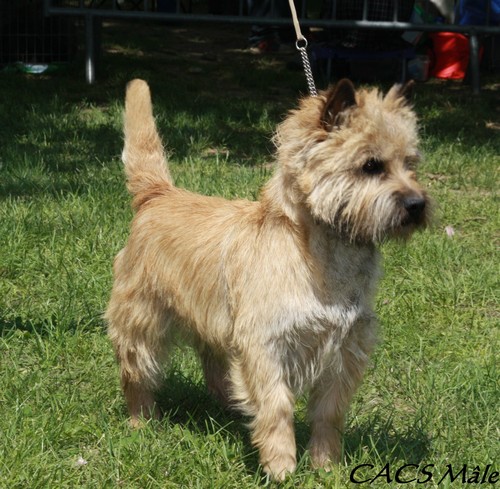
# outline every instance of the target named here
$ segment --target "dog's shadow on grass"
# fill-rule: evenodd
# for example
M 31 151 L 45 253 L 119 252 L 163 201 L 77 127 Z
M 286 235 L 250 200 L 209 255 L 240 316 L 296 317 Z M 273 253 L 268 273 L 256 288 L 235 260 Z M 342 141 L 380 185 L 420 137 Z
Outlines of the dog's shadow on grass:
M 250 473 L 254 473 L 259 468 L 258 453 L 251 445 L 249 431 L 247 427 L 249 419 L 236 410 L 223 408 L 216 399 L 209 394 L 203 381 L 194 381 L 175 368 L 168 372 L 164 380 L 163 387 L 156 394 L 157 401 L 163 414 L 162 424 L 176 424 L 205 436 L 213 435 L 221 430 L 237 443 L 241 442 L 245 465 Z
M 222 430 L 243 447 L 244 463 L 249 473 L 253 474 L 260 469 L 257 450 L 251 445 L 248 425 L 249 419 L 237 411 L 224 409 L 207 391 L 203 382 L 192 381 L 178 370 L 172 370 L 166 377 L 164 387 L 157 394 L 158 402 L 164 414 L 163 423 L 180 425 L 186 429 L 195 431 L 202 435 L 210 436 Z M 373 465 L 381 468 L 387 462 L 399 461 L 416 464 L 425 461 L 430 448 L 431 441 L 428 435 L 416 425 L 397 429 L 391 419 L 383 419 L 380 414 L 375 414 L 360 424 L 347 426 L 344 436 L 344 456 L 348 465 L 355 465 L 361 458 L 370 460 Z M 305 409 L 299 407 L 295 420 L 295 426 L 298 460 L 306 460 L 306 466 L 309 466 L 306 447 L 310 436 L 309 424 L 305 421 Z
M 16 332 L 34 334 L 40 337 L 46 337 L 58 330 L 73 333 L 77 332 L 79 330 L 87 328 L 88 324 L 76 321 L 61 321 L 54 313 L 52 316 L 35 321 L 26 319 L 21 317 L 7 318 L 0 317 L 0 336 L 4 336 L 6 337 Z M 94 327 L 101 328 L 104 332 L 104 326 L 97 320 Z
M 346 459 L 349 464 L 359 460 L 361 452 L 365 452 L 374 465 L 378 466 L 378 462 L 383 465 L 387 462 L 398 461 L 416 464 L 425 461 L 430 449 L 431 441 L 429 435 L 418 425 L 418 420 L 414 420 L 415 424 L 397 428 L 391 419 L 383 419 L 380 414 L 374 414 L 361 424 L 348 427 L 344 436 L 344 451 Z

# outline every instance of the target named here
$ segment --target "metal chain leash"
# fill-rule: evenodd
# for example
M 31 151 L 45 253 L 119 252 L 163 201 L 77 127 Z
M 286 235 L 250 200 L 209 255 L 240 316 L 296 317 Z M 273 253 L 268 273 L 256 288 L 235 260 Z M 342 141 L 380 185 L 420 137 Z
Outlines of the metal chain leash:
M 315 86 L 313 75 L 310 64 L 309 58 L 307 52 L 307 48 L 308 44 L 306 39 L 301 32 L 300 26 L 297 14 L 293 0 L 289 0 L 289 4 L 292 16 L 292 18 L 297 38 L 296 47 L 300 54 L 302 59 L 302 62 L 307 82 L 309 92 L 311 96 L 317 96 L 317 92 Z
M 307 51 L 307 45 L 308 45 L 307 41 L 304 37 L 302 40 L 296 40 L 296 47 L 299 52 L 301 57 L 307 83 L 310 95 L 316 97 L 317 93 L 313 76 Z M 303 41 L 304 45 L 300 46 L 300 41 Z

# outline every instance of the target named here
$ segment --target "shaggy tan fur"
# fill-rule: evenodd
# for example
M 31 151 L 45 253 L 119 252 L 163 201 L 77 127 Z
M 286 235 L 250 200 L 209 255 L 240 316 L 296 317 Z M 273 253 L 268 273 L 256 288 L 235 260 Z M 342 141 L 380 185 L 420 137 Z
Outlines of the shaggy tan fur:
M 340 458 L 343 419 L 376 341 L 376 321 L 372 306 L 379 273 L 379 255 L 375 245 L 388 237 L 408 237 L 415 228 L 425 226 L 428 216 L 428 198 L 415 179 L 414 166 L 418 159 L 416 119 L 406 100 L 404 88 L 396 86 L 384 97 L 376 90 L 356 92 L 347 79 L 317 97 L 305 98 L 279 127 L 275 139 L 277 147 L 277 169 L 257 202 L 233 201 L 199 195 L 174 187 L 153 116 L 147 83 L 136 79 L 127 88 L 123 161 L 135 213 L 127 246 L 117 254 L 114 265 L 114 286 L 106 315 L 111 339 L 120 365 L 122 385 L 133 425 L 143 416 L 159 415 L 153 395 L 162 380 L 162 369 L 175 335 L 182 334 L 198 351 L 209 388 L 225 405 L 236 405 L 251 417 L 252 442 L 259 449 L 261 465 L 269 475 L 279 480 L 296 467 L 293 415 L 295 395 L 310 390 L 309 412 L 312 429 L 309 451 L 314 466 L 325 467 Z

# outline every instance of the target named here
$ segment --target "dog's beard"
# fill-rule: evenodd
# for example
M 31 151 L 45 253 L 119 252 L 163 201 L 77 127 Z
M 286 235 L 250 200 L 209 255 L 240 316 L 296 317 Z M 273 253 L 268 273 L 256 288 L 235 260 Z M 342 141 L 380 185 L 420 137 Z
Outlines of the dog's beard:
M 398 199 L 385 197 L 374 202 L 369 208 L 362 211 L 348 213 L 346 209 L 354 207 L 346 201 L 342 202 L 334 211 L 331 218 L 324 222 L 340 239 L 353 243 L 364 244 L 372 243 L 377 244 L 392 239 L 408 240 L 414 232 L 427 226 L 427 213 L 424 213 L 416 219 L 412 218 L 404 208 L 398 203 Z M 318 217 L 314 217 L 317 224 L 323 221 Z M 362 218 L 358 219 L 361 214 Z

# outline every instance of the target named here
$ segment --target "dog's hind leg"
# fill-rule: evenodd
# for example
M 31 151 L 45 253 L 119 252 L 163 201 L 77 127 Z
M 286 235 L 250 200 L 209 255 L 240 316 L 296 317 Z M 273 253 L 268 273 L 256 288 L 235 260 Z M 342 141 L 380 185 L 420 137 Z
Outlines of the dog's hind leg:
M 115 289 L 106 314 L 108 321 L 108 332 L 114 348 L 120 367 L 121 383 L 130 416 L 130 422 L 132 426 L 139 426 L 142 418 L 159 418 L 161 412 L 155 402 L 154 392 L 158 389 L 163 373 L 162 366 L 168 353 L 169 319 L 162 307 L 151 300 L 138 297 L 129 297 L 125 301 Z
M 219 355 L 205 343 L 200 340 L 196 345 L 197 350 L 203 370 L 208 390 L 210 394 L 214 396 L 224 409 L 231 407 L 230 394 L 230 383 L 228 367 L 226 359 L 221 355 Z

